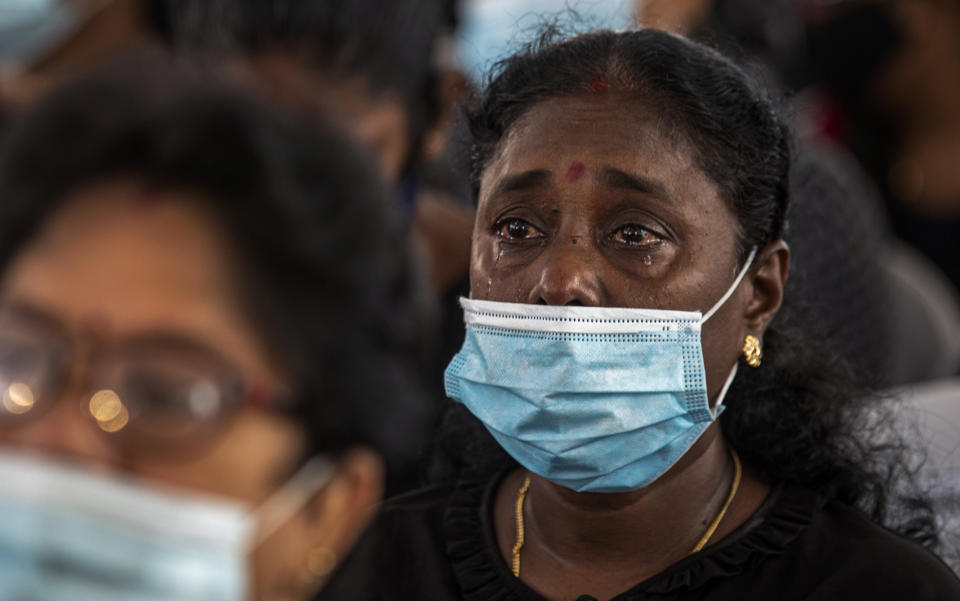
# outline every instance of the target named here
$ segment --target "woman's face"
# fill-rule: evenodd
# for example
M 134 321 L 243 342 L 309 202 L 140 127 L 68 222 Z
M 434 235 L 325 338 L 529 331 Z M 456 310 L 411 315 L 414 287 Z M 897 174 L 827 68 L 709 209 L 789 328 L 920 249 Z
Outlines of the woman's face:
M 101 374 L 134 373 L 141 381 L 237 378 L 263 392 L 267 399 L 286 384 L 238 301 L 232 253 L 222 231 L 187 193 L 175 192 L 147 193 L 142 183 L 132 179 L 105 183 L 77 191 L 51 216 L 7 268 L 0 282 L 0 309 L 6 333 L 28 348 L 62 342 L 74 353 L 60 385 L 44 399 L 38 390 L 35 411 L 5 416 L 0 433 L 0 448 L 30 451 L 77 464 L 95 471 L 121 472 L 148 483 L 168 485 L 192 493 L 210 493 L 256 507 L 278 489 L 298 466 L 307 439 L 302 428 L 281 413 L 241 401 L 233 410 L 192 435 L 180 413 L 162 411 L 121 421 L 100 419 L 90 393 L 103 387 Z M 302 568 L 309 550 L 318 546 L 336 547 L 339 543 L 325 538 L 336 530 L 328 522 L 335 518 L 350 523 L 349 516 L 331 516 L 313 507 L 299 514 L 266 541 L 253 558 L 254 583 L 263 594 L 304 578 L 288 571 Z M 208 384 L 196 399 L 191 391 L 188 404 L 200 416 L 212 414 Z
M 692 147 L 667 131 L 656 113 L 615 92 L 588 96 L 551 99 L 538 104 L 512 126 L 481 177 L 477 222 L 474 227 L 470 290 L 473 298 L 509 302 L 668 309 L 706 312 L 723 296 L 738 272 L 737 219 L 713 181 L 698 167 Z M 709 394 L 714 398 L 734 363 L 747 333 L 759 336 L 778 307 L 786 274 L 786 250 L 782 243 L 761 252 L 755 267 L 724 306 L 704 325 L 703 340 Z M 757 286 L 756 272 L 776 272 Z

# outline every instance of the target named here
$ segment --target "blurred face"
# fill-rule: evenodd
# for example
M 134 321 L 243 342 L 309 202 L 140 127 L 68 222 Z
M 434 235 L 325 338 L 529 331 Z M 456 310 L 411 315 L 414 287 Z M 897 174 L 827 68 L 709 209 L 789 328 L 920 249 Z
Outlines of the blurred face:
M 49 374 L 8 386 L 1 411 L 0 445 L 77 463 L 91 470 L 119 472 L 186 491 L 208 493 L 258 506 L 298 468 L 305 441 L 303 430 L 279 412 L 270 411 L 273 396 L 284 388 L 284 381 L 238 304 L 231 253 L 221 231 L 187 194 L 172 191 L 148 195 L 138 180 L 115 181 L 79 190 L 46 221 L 31 242 L 16 256 L 0 283 L 0 348 L 12 349 L 20 364 L 48 367 L 21 372 Z M 288 574 L 294 565 L 299 570 L 308 549 L 320 543 L 326 526 L 323 511 L 298 515 L 257 550 L 252 568 L 259 593 L 284 587 L 301 576 Z
M 122 469 L 187 487 L 255 501 L 277 483 L 272 478 L 291 466 L 302 443 L 302 434 L 284 419 L 245 406 L 227 424 L 216 424 L 214 438 L 207 444 L 188 434 L 183 440 L 208 447 L 171 462 L 163 460 L 172 450 L 126 443 L 126 431 L 152 427 L 131 415 L 128 424 L 107 423 L 94 414 L 87 394 L 103 381 L 123 384 L 122 372 L 133 371 L 139 379 L 205 381 L 216 386 L 234 379 L 252 383 L 264 390 L 277 390 L 282 383 L 236 302 L 225 240 L 200 211 L 174 195 L 148 196 L 134 181 L 92 187 L 77 194 L 54 215 L 9 266 L 0 290 L 4 324 L 28 350 L 33 337 L 61 345 L 73 360 L 64 382 L 35 384 L 37 408 L 17 419 L 18 428 L 1 430 L 5 444 L 29 448 L 110 469 Z M 172 415 L 161 415 L 171 428 L 170 439 L 186 428 Z M 161 429 L 147 434 L 162 444 L 167 434 Z M 46 387 L 61 400 L 43 399 Z M 142 366 L 157 365 L 154 374 Z M 192 412 L 188 400 L 183 412 Z
M 737 252 L 737 219 L 711 179 L 697 165 L 690 147 L 661 130 L 656 114 L 621 96 L 611 93 L 593 96 L 546 100 L 514 124 L 482 176 L 477 219 L 473 234 L 471 293 L 474 298 L 506 302 L 669 309 L 707 312 L 731 285 L 739 268 Z M 763 315 L 744 316 L 758 307 L 749 274 L 738 290 L 704 326 L 702 335 L 709 395 L 714 399 L 736 359 L 746 334 L 760 335 L 779 304 L 779 288 L 772 303 L 766 302 Z

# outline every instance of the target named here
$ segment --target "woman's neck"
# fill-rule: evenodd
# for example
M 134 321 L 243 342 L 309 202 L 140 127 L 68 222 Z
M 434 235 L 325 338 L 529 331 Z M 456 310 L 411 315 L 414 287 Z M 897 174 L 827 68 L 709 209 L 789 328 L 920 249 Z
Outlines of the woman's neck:
M 550 593 L 561 591 L 590 594 L 599 598 L 613 596 L 658 573 L 688 555 L 700 540 L 727 500 L 733 478 L 733 463 L 717 426 L 709 429 L 686 455 L 665 475 L 645 488 L 625 493 L 578 493 L 532 474 L 530 487 L 524 505 L 525 543 L 521 553 L 521 579 L 550 599 L 566 599 Z M 498 543 L 502 554 L 509 564 L 516 535 L 516 496 L 526 472 L 517 472 L 505 479 L 496 496 L 494 512 Z M 719 540 L 748 518 L 762 502 L 769 488 L 747 470 L 744 474 L 738 493 L 710 542 Z

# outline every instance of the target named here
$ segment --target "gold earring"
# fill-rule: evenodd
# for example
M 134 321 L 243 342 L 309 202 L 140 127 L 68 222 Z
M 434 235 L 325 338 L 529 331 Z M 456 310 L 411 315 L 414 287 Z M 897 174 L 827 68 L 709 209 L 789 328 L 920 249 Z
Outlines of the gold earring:
M 742 351 L 748 365 L 755 368 L 761 366 L 762 354 L 761 344 L 758 338 L 752 335 L 746 335 Z

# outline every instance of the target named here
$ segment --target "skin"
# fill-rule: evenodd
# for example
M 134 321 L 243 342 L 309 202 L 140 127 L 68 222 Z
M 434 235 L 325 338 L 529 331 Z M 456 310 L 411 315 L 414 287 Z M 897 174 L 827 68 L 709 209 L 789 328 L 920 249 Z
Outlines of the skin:
M 45 223 L 7 268 L 0 282 L 0 304 L 22 306 L 39 313 L 86 349 L 120 354 L 134 342 L 145 340 L 159 333 L 196 344 L 270 392 L 289 385 L 239 305 L 232 275 L 236 266 L 225 236 L 190 194 L 178 191 L 154 193 L 145 199 L 143 184 L 132 179 L 111 181 L 78 190 Z M 256 507 L 276 491 L 299 466 L 305 432 L 290 419 L 266 408 L 246 406 L 220 426 L 203 448 L 186 455 L 170 449 L 160 452 L 134 452 L 97 428 L 87 411 L 88 352 L 72 365 L 69 382 L 49 410 L 15 428 L 0 430 L 0 448 L 31 451 L 75 463 L 89 470 L 124 474 L 149 485 L 171 486 L 188 494 L 213 494 Z M 305 560 L 310 550 L 324 546 L 343 558 L 370 517 L 374 505 L 381 497 L 383 465 L 373 451 L 358 449 L 341 457 L 334 476 L 304 507 L 252 552 L 249 568 L 255 597 L 306 599 L 323 579 L 308 574 Z
M 693 30 L 706 19 L 713 5 L 713 0 L 636 0 L 636 16 L 638 25 L 664 30 L 683 35 Z
M 473 298 L 509 302 L 674 309 L 707 311 L 727 290 L 740 268 L 736 246 L 738 223 L 730 205 L 720 196 L 716 184 L 698 167 L 692 147 L 660 130 L 656 114 L 620 93 L 606 92 L 588 96 L 547 100 L 531 108 L 510 130 L 482 176 L 471 263 L 471 289 Z M 621 494 L 577 493 L 533 474 L 525 504 L 526 542 L 521 555 L 521 580 L 548 599 L 562 601 L 587 593 L 602 599 L 614 597 L 687 556 L 724 504 L 732 482 L 732 462 L 718 425 L 714 424 L 669 472 L 646 488 Z M 760 337 L 781 304 L 790 251 L 781 241 L 761 250 L 752 268 L 724 306 L 704 326 L 702 337 L 709 396 L 712 404 L 737 358 L 747 333 Z M 499 549 L 509 564 L 515 539 L 515 501 L 526 471 L 518 470 L 504 479 L 494 500 L 494 519 Z M 719 541 L 752 515 L 767 495 L 770 488 L 745 466 L 742 483 L 733 503 L 711 542 Z

